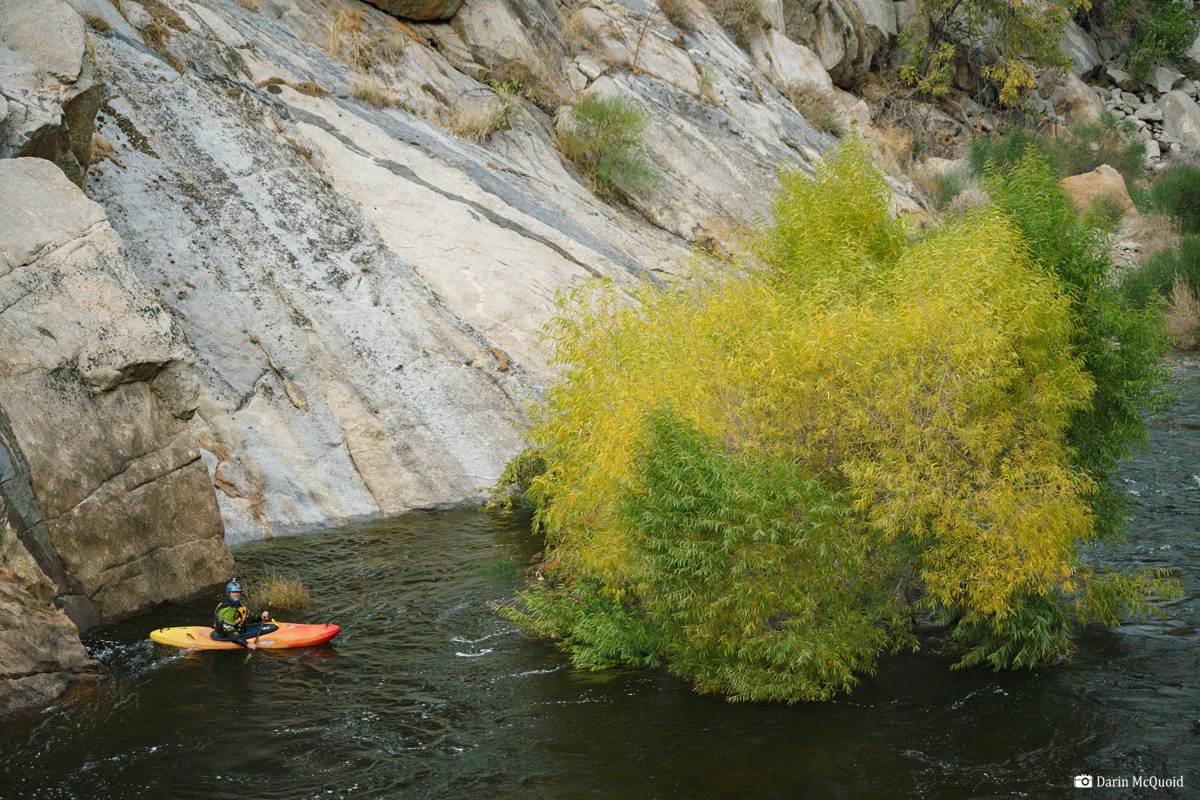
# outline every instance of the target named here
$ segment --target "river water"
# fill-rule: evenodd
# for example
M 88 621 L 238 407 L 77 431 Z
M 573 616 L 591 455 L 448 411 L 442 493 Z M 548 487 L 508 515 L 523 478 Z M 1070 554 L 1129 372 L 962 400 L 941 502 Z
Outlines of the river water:
M 1170 566 L 1184 583 L 1185 597 L 1164 606 L 1165 618 L 1112 631 L 1084 630 L 1070 664 L 1016 673 L 954 672 L 936 650 L 884 659 L 851 695 L 809 706 L 739 705 L 693 694 L 684 682 L 663 672 L 579 673 L 551 645 L 525 639 L 490 609 L 520 586 L 521 570 L 538 548 L 525 522 L 496 520 L 477 510 L 434 513 L 249 545 L 234 550 L 242 577 L 272 569 L 298 573 L 314 592 L 313 606 L 292 621 L 340 623 L 344 632 L 330 645 L 298 651 L 184 651 L 153 644 L 145 637 L 153 627 L 207 623 L 218 598 L 164 608 L 88 635 L 88 651 L 110 668 L 104 677 L 44 709 L 0 720 L 0 798 L 580 798 L 915 798 L 1200 797 L 1200 360 L 1172 361 L 1177 400 L 1154 419 L 1151 449 L 1122 465 L 1121 483 L 1138 501 L 1127 542 L 1094 549 L 1087 559 L 1119 566 Z M 1072 777 L 1083 773 L 1110 788 L 1075 789 Z M 1185 785 L 1155 790 L 1135 785 L 1150 777 Z

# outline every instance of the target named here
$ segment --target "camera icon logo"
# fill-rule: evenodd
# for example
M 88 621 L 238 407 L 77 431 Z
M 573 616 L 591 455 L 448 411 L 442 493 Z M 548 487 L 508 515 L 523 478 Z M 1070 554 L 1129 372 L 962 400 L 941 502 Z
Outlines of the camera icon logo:
M 1094 784 L 1093 776 L 1089 775 L 1076 775 L 1074 778 L 1074 786 L 1077 788 L 1093 788 Z

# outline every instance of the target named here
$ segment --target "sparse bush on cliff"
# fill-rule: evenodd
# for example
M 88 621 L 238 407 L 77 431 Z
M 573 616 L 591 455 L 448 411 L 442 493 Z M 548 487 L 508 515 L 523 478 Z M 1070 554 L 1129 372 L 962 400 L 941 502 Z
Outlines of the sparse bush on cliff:
M 653 187 L 660 179 L 660 175 L 644 155 L 642 135 L 646 124 L 645 118 L 637 108 L 618 98 L 588 95 L 571 109 L 569 121 L 558 137 L 561 152 L 592 179 L 597 194 L 611 200 Z
M 843 114 L 834 97 L 813 83 L 789 85 L 784 93 L 787 98 L 806 121 L 820 132 L 829 133 L 836 137 L 842 137 L 847 133 Z
M 716 20 L 732 37 L 736 43 L 744 49 L 748 49 L 751 37 L 756 30 L 761 30 L 766 23 L 758 0 L 703 0 Z
M 1044 233 L 992 208 L 973 211 L 916 238 L 887 212 L 890 190 L 859 140 L 851 139 L 812 175 L 785 172 L 771 221 L 730 269 L 697 271 L 669 289 L 641 288 L 635 305 L 613 287 L 593 284 L 562 298 L 550 332 L 564 373 L 533 414 L 528 439 L 546 465 L 527 490 L 546 538 L 546 553 L 525 592 L 502 613 L 532 633 L 555 638 L 580 667 L 665 665 L 706 691 L 741 700 L 815 700 L 852 687 L 883 651 L 915 645 L 906 620 L 918 607 L 952 623 L 963 665 L 1030 666 L 1068 654 L 1070 625 L 1077 619 L 1112 623 L 1122 609 L 1147 612 L 1146 593 L 1171 589 L 1152 574 L 1110 577 L 1091 574 L 1078 562 L 1077 544 L 1096 538 L 1096 476 L 1080 466 L 1068 440 L 1081 418 L 1100 425 L 1092 405 L 1103 394 L 1076 346 L 1077 306 L 1067 290 L 1077 282 L 1030 257 L 1029 240 Z M 1019 173 L 1043 194 L 1059 193 L 1052 172 L 1032 164 Z M 1102 449 L 1112 433 L 1084 428 L 1074 439 Z
M 509 129 L 521 113 L 521 106 L 516 94 L 515 86 L 510 83 L 493 83 L 494 94 L 483 107 L 460 102 L 445 120 L 446 127 L 458 136 L 468 141 L 479 142 L 483 141 L 496 131 Z

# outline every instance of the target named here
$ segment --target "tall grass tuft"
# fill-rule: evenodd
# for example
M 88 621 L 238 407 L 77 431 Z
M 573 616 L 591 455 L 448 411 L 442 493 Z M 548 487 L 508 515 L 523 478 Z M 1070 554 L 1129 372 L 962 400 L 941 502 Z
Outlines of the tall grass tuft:
M 1190 164 L 1180 164 L 1161 173 L 1151 186 L 1146 196 L 1145 204 L 1149 209 L 1170 215 L 1179 221 L 1181 232 L 1186 235 L 1200 233 L 1200 167 Z
M 1183 238 L 1178 248 L 1163 251 L 1147 259 L 1134 270 L 1126 274 L 1121 283 L 1122 292 L 1135 305 L 1145 307 L 1168 297 L 1177 278 L 1181 279 L 1193 293 L 1200 293 L 1200 236 L 1192 235 Z
M 250 582 L 248 594 L 257 606 L 294 611 L 302 610 L 312 602 L 309 590 L 303 579 L 294 573 L 285 573 L 270 569 L 258 579 Z
M 1180 350 L 1192 351 L 1200 349 L 1200 300 L 1182 277 L 1177 275 L 1173 284 L 1171 294 L 1166 303 L 1166 323 L 1175 347 Z

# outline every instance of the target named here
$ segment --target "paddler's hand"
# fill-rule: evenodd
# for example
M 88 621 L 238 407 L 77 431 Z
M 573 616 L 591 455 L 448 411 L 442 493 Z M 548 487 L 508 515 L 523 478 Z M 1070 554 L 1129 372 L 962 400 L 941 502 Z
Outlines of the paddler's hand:
M 257 649 L 257 645 L 252 641 L 248 641 L 250 642 L 246 642 L 246 645 L 247 649 L 253 650 Z
M 269 614 L 267 611 L 263 611 L 260 618 L 265 621 L 269 618 Z

